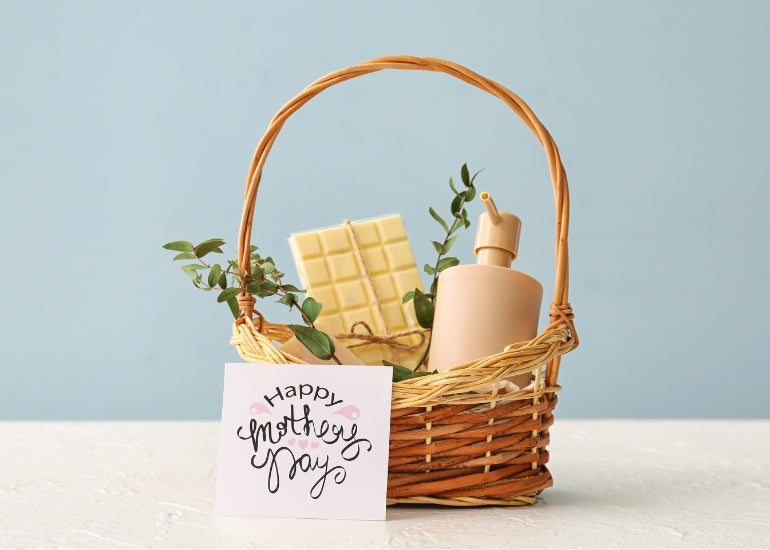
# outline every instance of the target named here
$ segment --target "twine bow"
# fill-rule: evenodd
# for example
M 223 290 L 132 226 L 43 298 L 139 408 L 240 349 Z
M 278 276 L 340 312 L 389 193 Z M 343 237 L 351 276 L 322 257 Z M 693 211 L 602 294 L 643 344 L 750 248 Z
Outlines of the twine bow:
M 407 352 L 414 351 L 422 347 L 426 341 L 426 336 L 429 331 L 428 329 L 413 329 L 402 331 L 395 333 L 375 334 L 369 325 L 363 321 L 356 321 L 351 327 L 349 333 L 339 334 L 336 337 L 341 340 L 350 340 L 354 343 L 346 344 L 348 348 L 353 348 L 371 344 L 380 344 L 388 346 L 395 353 L 396 348 Z M 418 335 L 420 339 L 417 343 L 411 344 L 400 342 L 399 339 L 413 335 Z M 355 331 L 358 327 L 362 328 L 365 332 Z

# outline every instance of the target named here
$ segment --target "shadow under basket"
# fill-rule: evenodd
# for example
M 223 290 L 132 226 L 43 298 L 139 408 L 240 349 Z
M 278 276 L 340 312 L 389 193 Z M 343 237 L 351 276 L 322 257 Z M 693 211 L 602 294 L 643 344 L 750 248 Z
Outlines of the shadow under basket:
M 512 344 L 500 353 L 458 366 L 444 372 L 393 383 L 387 499 L 389 504 L 405 503 L 462 506 L 532 504 L 540 492 L 553 484 L 547 467 L 549 435 L 559 388 L 557 382 L 561 356 L 579 345 L 568 297 L 568 249 L 569 201 L 567 179 L 555 142 L 528 106 L 517 96 L 499 84 L 457 64 L 439 59 L 398 56 L 375 59 L 331 73 L 310 84 L 276 114 L 257 147 L 248 176 L 238 242 L 238 263 L 245 280 L 251 274 L 250 249 L 254 209 L 264 163 L 277 136 L 287 119 L 317 94 L 335 84 L 383 69 L 420 70 L 446 73 L 495 96 L 509 106 L 534 133 L 546 151 L 556 205 L 556 276 L 549 325 L 531 341 Z M 245 291 L 238 299 L 242 315 L 234 324 L 231 342 L 244 360 L 257 363 L 296 363 L 282 354 L 279 345 L 294 335 L 285 325 L 267 322 L 254 307 L 256 299 Z M 532 384 L 522 390 L 506 392 L 501 381 L 526 372 L 535 375 Z

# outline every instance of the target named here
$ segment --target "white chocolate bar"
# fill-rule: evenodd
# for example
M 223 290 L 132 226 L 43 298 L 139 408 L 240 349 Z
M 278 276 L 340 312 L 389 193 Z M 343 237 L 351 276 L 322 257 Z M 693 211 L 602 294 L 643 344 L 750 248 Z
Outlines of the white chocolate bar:
M 308 293 L 324 306 L 317 322 L 319 328 L 336 336 L 349 333 L 355 322 L 363 322 L 378 336 L 420 329 L 415 317 L 412 303 L 402 304 L 402 298 L 406 292 L 423 287 L 401 216 L 391 215 L 318 230 L 292 234 L 289 240 L 301 283 Z M 414 350 L 395 349 L 379 342 L 356 346 L 360 341 L 343 339 L 344 343 L 366 364 L 380 365 L 383 359 L 409 367 L 416 366 L 424 351 L 424 345 Z M 417 345 L 421 339 L 418 333 L 398 338 L 398 342 L 408 345 Z M 362 325 L 354 330 L 359 333 L 367 332 Z

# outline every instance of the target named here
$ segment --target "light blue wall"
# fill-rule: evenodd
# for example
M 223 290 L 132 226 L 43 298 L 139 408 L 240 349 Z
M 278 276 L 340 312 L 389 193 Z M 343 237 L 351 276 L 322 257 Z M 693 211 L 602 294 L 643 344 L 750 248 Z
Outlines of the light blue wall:
M 0 419 L 219 418 L 223 363 L 238 359 L 229 345 L 230 313 L 210 296 L 195 291 L 160 245 L 170 240 L 224 237 L 234 252 L 246 172 L 254 148 L 275 111 L 310 81 L 332 70 L 374 57 L 399 53 L 447 58 L 470 67 L 520 93 L 549 128 L 561 149 L 573 192 L 571 297 L 583 346 L 562 364 L 560 417 L 769 417 L 768 364 L 770 157 L 770 2 L 353 2 L 38 2 L 0 1 L 0 249 L 2 253 L 0 389 Z M 543 280 L 547 295 L 553 284 L 553 205 L 544 154 L 533 136 L 501 102 L 444 75 L 392 71 L 354 80 L 319 96 L 287 123 L 268 162 L 258 201 L 254 240 L 294 274 L 286 238 L 290 232 L 393 212 L 402 212 L 419 261 L 431 257 L 435 226 L 426 207 L 447 202 L 446 180 L 464 163 L 487 169 L 478 179 L 502 208 L 517 212 L 525 222 L 518 268 Z M 274 320 L 287 320 L 280 307 L 262 308 Z M 460 242 L 464 261 L 471 261 L 470 238 Z

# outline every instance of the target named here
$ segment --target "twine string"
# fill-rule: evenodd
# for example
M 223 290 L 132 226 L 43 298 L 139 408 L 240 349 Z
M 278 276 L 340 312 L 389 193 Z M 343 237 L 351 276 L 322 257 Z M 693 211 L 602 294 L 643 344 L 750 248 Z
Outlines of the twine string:
M 346 219 L 344 225 L 350 237 L 355 257 L 364 280 L 365 285 L 372 301 L 374 302 L 376 315 L 381 327 L 384 341 L 390 341 L 392 338 L 376 289 L 364 260 L 363 252 L 357 239 L 351 221 Z M 389 345 L 394 357 L 396 363 L 400 364 L 400 360 L 396 346 Z M 364 342 L 358 345 L 368 344 L 374 342 Z M 355 323 L 351 329 L 352 334 L 354 331 Z M 371 329 L 368 330 L 371 334 Z

